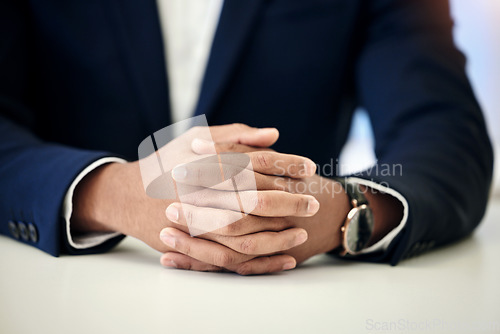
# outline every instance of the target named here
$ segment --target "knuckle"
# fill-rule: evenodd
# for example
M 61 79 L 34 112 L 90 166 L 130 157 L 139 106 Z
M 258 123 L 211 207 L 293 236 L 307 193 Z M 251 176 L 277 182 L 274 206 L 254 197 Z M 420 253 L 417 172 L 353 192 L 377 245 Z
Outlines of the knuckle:
M 185 210 L 187 209 L 183 210 L 184 216 L 186 221 L 186 225 L 189 227 L 193 226 L 194 222 L 194 216 L 192 210 L 189 209 Z
M 236 271 L 239 275 L 246 276 L 252 274 L 252 268 L 250 264 L 248 263 L 244 263 L 238 266 Z
M 228 142 L 224 144 L 222 148 L 224 152 L 225 151 L 234 151 L 236 148 L 236 143 L 232 142 Z
M 257 249 L 257 245 L 255 239 L 254 239 L 251 237 L 246 237 L 240 244 L 239 246 L 240 250 L 241 253 L 248 254 L 253 254 L 255 253 Z
M 248 128 L 250 127 L 243 123 L 233 123 L 233 126 L 238 129 L 241 130 L 243 130 Z
M 179 249 L 186 255 L 191 256 L 192 253 L 191 246 L 189 243 L 180 243 L 182 244 L 178 245 Z
M 269 205 L 269 200 L 266 196 L 262 195 L 259 195 L 257 198 L 257 204 L 256 206 L 259 211 L 265 211 Z
M 234 261 L 233 256 L 227 251 L 221 251 L 214 254 L 214 263 L 216 266 L 225 267 L 230 266 Z
M 190 196 L 190 197 L 184 200 L 184 202 L 189 203 L 189 204 L 197 207 L 204 206 L 205 204 L 203 200 L 206 199 L 200 196 Z
M 271 168 L 271 159 L 270 155 L 266 152 L 260 152 L 256 154 L 256 159 L 259 167 L 265 170 Z
M 298 215 L 306 211 L 305 209 L 307 206 L 308 200 L 302 197 L 301 197 L 297 199 L 295 205 L 295 211 L 294 213 Z
M 234 222 L 225 226 L 223 233 L 227 235 L 234 235 L 238 234 L 239 228 L 239 224 L 238 226 L 237 222 Z

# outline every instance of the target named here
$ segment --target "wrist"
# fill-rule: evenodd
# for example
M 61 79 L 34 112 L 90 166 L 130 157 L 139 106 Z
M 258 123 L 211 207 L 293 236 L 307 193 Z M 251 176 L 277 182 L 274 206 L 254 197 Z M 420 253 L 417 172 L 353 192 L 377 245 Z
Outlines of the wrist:
M 140 239 L 155 249 L 164 252 L 171 250 L 162 243 L 159 237 L 161 229 L 172 225 L 166 217 L 165 210 L 172 201 L 149 198 L 144 190 L 138 162 L 124 163 L 112 163 L 100 166 L 83 178 L 75 190 L 73 198 L 73 213 L 71 219 L 72 229 L 78 232 L 117 232 Z
M 342 185 L 336 181 L 331 181 L 334 182 L 333 188 L 333 192 L 331 195 L 333 201 L 329 215 L 331 218 L 335 233 L 332 239 L 332 242 L 327 250 L 328 253 L 339 248 L 343 245 L 342 239 L 343 235 L 341 229 L 344 224 L 348 214 L 352 207 L 349 197 L 343 189 Z
M 127 184 L 134 183 L 133 173 L 130 173 L 132 164 L 110 163 L 98 167 L 87 175 L 78 183 L 73 196 L 73 212 L 71 218 L 72 229 L 77 232 L 119 232 L 124 233 L 124 227 L 119 223 L 120 215 L 123 213 L 118 210 L 124 209 L 123 197 L 124 193 L 123 188 L 124 183 L 119 180 L 127 180 Z
M 331 183 L 331 186 L 320 189 L 318 199 L 320 202 L 320 211 L 317 215 L 320 222 L 328 225 L 325 242 L 319 253 L 326 253 L 339 248 L 342 244 L 342 235 L 341 228 L 343 225 L 351 207 L 349 198 L 343 189 L 341 184 L 336 181 L 326 178 L 321 177 L 320 185 L 326 182 Z

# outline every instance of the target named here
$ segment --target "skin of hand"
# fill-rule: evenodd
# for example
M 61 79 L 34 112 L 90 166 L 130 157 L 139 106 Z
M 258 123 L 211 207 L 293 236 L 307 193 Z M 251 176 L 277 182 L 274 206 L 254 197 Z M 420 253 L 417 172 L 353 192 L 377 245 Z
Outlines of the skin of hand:
M 259 204 L 252 214 L 222 229 L 201 235 L 194 239 L 183 231 L 190 221 L 206 215 L 206 208 L 184 205 L 181 210 L 180 203 L 172 203 L 167 210 L 167 218 L 178 224 L 177 228 L 170 227 L 162 230 L 160 237 L 162 241 L 174 248 L 176 252 L 166 252 L 161 259 L 163 266 L 202 271 L 233 271 L 243 275 L 259 274 L 291 269 L 312 256 L 330 251 L 341 246 L 341 234 L 340 229 L 351 207 L 348 197 L 339 183 L 317 175 L 301 178 L 297 177 L 297 169 L 289 164 L 285 184 L 282 178 L 275 179 L 274 186 L 258 187 L 263 194 L 280 189 L 282 195 L 299 193 L 314 196 L 320 205 L 316 214 L 289 216 L 281 209 L 287 203 L 277 195 L 259 198 Z M 401 203 L 391 196 L 361 187 L 371 205 L 375 221 L 375 228 L 370 245 L 379 240 L 399 223 L 403 214 Z M 272 235 L 278 231 L 297 228 L 304 229 L 307 233 L 307 241 L 295 246 L 289 245 L 282 247 L 284 251 L 271 252 L 270 243 L 279 239 L 272 239 Z M 217 143 L 216 147 L 218 152 L 251 152 L 257 149 L 232 143 Z M 285 263 L 282 268 L 276 266 L 276 257 L 281 259 L 284 255 L 290 255 L 295 259 Z M 280 165 L 278 172 L 284 172 Z M 268 172 L 277 172 L 269 168 Z M 213 212 L 211 217 L 218 217 Z M 219 208 L 223 211 L 228 208 Z
M 78 184 L 73 197 L 73 211 L 70 223 L 72 231 L 78 233 L 116 231 L 139 239 L 162 253 L 169 253 L 176 250 L 161 241 L 158 236 L 164 228 L 176 226 L 179 232 L 186 234 L 189 229 L 167 219 L 165 209 L 171 204 L 179 201 L 150 198 L 145 192 L 141 177 L 139 162 L 121 163 L 112 163 L 101 166 L 90 173 Z M 214 141 L 227 142 L 237 145 L 257 147 L 268 147 L 278 139 L 279 134 L 276 129 L 257 129 L 237 124 L 209 128 Z M 312 161 L 306 158 L 267 151 L 248 152 L 249 158 L 253 164 L 258 187 L 274 184 L 277 178 L 269 168 L 277 161 L 285 165 L 297 165 L 304 170 L 301 175 L 313 175 Z M 283 225 L 277 224 L 273 228 L 277 231 L 271 236 L 267 236 L 268 252 L 277 253 L 305 242 L 307 233 L 301 228 L 283 228 Z M 294 195 L 277 190 L 275 195 L 285 195 L 290 204 L 281 214 L 296 216 L 308 216 L 317 212 L 316 200 L 310 196 L 299 194 Z M 264 272 L 281 270 L 285 267 L 290 267 L 290 263 L 295 264 L 295 259 L 289 255 L 278 255 L 268 262 Z M 316 208 L 313 212 L 307 210 L 310 200 Z M 229 260 L 221 258 L 222 264 Z

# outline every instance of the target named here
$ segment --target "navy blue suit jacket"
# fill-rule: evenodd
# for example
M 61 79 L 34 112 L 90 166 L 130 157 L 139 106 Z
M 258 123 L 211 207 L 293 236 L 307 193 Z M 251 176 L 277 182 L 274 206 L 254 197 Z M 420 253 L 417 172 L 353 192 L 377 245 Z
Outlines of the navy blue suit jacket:
M 363 177 L 388 184 L 407 198 L 410 208 L 407 226 L 385 253 L 366 255 L 365 260 L 396 263 L 403 258 L 468 235 L 480 221 L 484 213 L 492 174 L 492 153 L 483 118 L 464 71 L 465 59 L 454 45 L 448 1 L 439 0 L 225 0 L 195 114 L 206 114 L 211 125 L 239 122 L 258 127 L 273 126 L 280 130 L 281 136 L 274 149 L 306 156 L 321 164 L 334 162 L 345 141 L 354 107 L 363 105 L 368 111 L 373 124 L 378 164 L 402 164 L 403 175 L 377 175 L 366 171 Z M 150 134 L 170 123 L 168 87 L 159 19 L 154 0 L 38 0 L 2 0 L 0 8 L 0 233 L 9 235 L 9 222 L 32 224 L 39 236 L 35 239 L 20 240 L 51 254 L 101 252 L 116 244 L 116 239 L 87 251 L 73 250 L 65 241 L 61 207 L 65 193 L 77 174 L 93 161 L 105 156 L 121 156 L 131 160 L 137 159 L 137 145 Z

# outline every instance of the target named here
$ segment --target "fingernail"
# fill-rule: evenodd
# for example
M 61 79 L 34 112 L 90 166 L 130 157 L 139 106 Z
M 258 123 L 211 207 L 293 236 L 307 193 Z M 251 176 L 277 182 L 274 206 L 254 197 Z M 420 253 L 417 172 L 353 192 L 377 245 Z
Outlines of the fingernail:
M 195 138 L 194 140 L 193 138 L 193 144 L 200 145 L 213 145 L 214 143 L 214 142 L 207 140 L 199 138 Z
M 176 244 L 176 240 L 174 236 L 167 232 L 162 231 L 160 235 L 160 239 L 168 246 L 172 248 L 175 248 Z
M 288 262 L 283 265 L 283 270 L 289 270 L 295 268 L 296 264 L 294 261 L 290 261 Z
M 315 174 L 317 166 L 316 165 L 312 160 L 307 159 L 305 163 L 305 170 L 307 174 L 305 175 L 311 176 Z
M 185 166 L 176 166 L 172 171 L 172 177 L 177 181 L 183 180 L 186 178 L 187 174 L 187 170 Z
M 257 130 L 257 134 L 260 135 L 276 134 L 279 133 L 277 129 L 275 128 L 262 128 Z
M 214 142 L 198 138 L 194 138 L 191 144 L 191 146 L 192 150 L 200 154 L 216 154 L 215 146 Z
M 314 215 L 319 210 L 320 204 L 312 195 L 308 202 L 307 210 L 307 214 L 310 215 Z
M 295 246 L 301 245 L 302 244 L 307 240 L 308 236 L 306 232 L 302 232 L 298 234 L 295 239 Z
M 174 268 L 178 268 L 177 264 L 172 260 L 168 259 L 163 262 L 163 265 L 166 266 Z
M 166 215 L 169 220 L 173 222 L 177 222 L 179 218 L 179 212 L 177 208 L 172 203 L 166 210 Z

